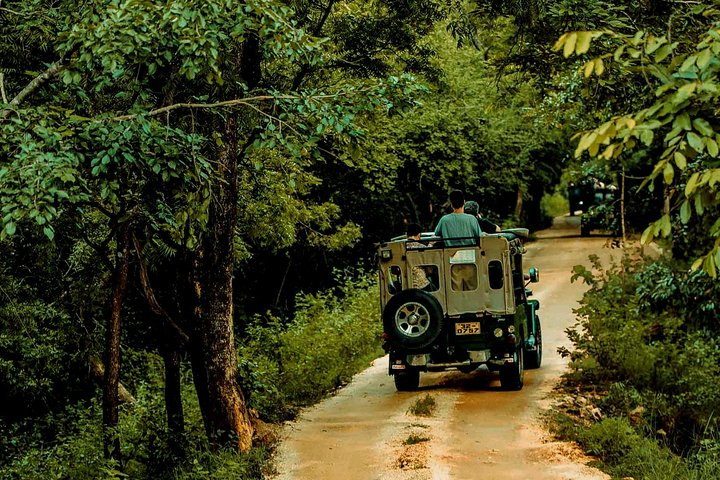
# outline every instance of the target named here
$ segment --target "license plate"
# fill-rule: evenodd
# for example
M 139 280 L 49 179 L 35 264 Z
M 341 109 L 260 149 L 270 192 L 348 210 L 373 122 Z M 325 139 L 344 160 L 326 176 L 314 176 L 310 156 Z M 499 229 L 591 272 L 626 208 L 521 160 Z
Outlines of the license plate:
M 461 322 L 455 324 L 455 329 L 456 335 L 471 335 L 480 333 L 480 322 Z

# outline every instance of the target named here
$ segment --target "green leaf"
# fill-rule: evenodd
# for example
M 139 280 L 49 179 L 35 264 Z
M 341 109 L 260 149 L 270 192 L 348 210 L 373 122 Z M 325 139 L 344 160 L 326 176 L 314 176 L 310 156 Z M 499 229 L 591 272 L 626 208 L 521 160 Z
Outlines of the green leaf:
M 711 138 L 707 138 L 706 141 L 706 145 L 709 156 L 710 155 L 713 157 L 717 157 L 719 152 L 718 145 L 716 141 L 715 140 Z
M 582 152 L 590 147 L 594 143 L 597 138 L 597 132 L 591 132 L 582 136 L 577 148 L 575 152 L 575 156 L 578 157 L 582 154 Z
M 653 131 L 648 129 L 649 130 L 644 130 L 640 135 L 640 139 L 644 145 L 649 146 L 652 144 L 654 136 L 654 132 Z
M 709 122 L 702 118 L 695 118 L 692 123 L 696 130 L 700 133 L 706 136 L 710 136 L 714 135 L 714 131 Z
M 52 227 L 48 226 L 44 228 L 43 231 L 47 238 L 51 241 L 54 239 L 54 230 Z
M 641 241 L 640 239 L 642 245 L 648 244 L 653 238 L 655 234 L 655 225 L 651 223 L 644 231 L 641 236 Z
M 685 130 L 689 131 L 692 129 L 690 117 L 687 112 L 683 112 L 676 116 L 673 123 L 673 127 L 678 127 Z M 668 139 L 666 136 L 666 142 Z
M 669 215 L 665 214 L 661 218 L 657 223 L 656 230 L 659 230 L 663 237 L 667 237 L 670 233 L 671 229 L 671 223 Z
M 655 62 L 658 63 L 662 62 L 672 51 L 672 46 L 668 44 L 666 44 L 661 47 L 655 52 Z
M 681 222 L 686 225 L 691 217 L 691 215 L 692 211 L 689 200 L 685 200 L 681 205 L 680 212 L 680 216 Z
M 714 259 L 712 256 L 708 255 L 709 256 L 706 256 L 703 262 L 703 269 L 707 272 L 710 277 L 715 278 L 717 277 L 717 272 Z
M 696 195 L 694 204 L 696 212 L 699 216 L 702 216 L 704 212 L 704 203 L 702 197 L 702 195 Z
M 591 32 L 579 32 L 577 35 L 577 39 L 575 47 L 575 53 L 578 55 L 586 53 L 589 49 L 592 37 Z
M 691 56 L 687 57 L 683 63 L 679 70 L 681 72 L 688 71 L 695 66 L 697 58 L 696 54 Z
M 681 170 L 685 169 L 687 165 L 687 161 L 685 156 L 681 153 L 681 152 L 677 151 L 674 154 L 674 160 L 676 164 Z
M 700 69 L 704 69 L 709 64 L 713 57 L 711 49 L 706 48 L 697 56 L 697 60 L 696 64 Z
M 688 83 L 679 88 L 675 94 L 672 101 L 673 105 L 678 105 L 690 98 L 694 92 L 696 88 L 697 84 L 694 82 Z
M 688 143 L 696 152 L 701 153 L 704 149 L 705 145 L 702 138 L 694 132 L 689 132 L 687 135 L 687 139 Z
M 663 176 L 666 184 L 672 184 L 674 176 L 674 169 L 671 163 L 668 161 L 665 165 L 664 169 L 663 170 Z
M 597 58 L 595 62 L 595 73 L 597 76 L 601 76 L 603 74 L 605 70 L 604 63 L 602 58 Z
M 695 271 L 699 269 L 704 259 L 702 256 L 694 261 L 691 267 L 691 270 Z
M 574 51 L 577 39 L 577 32 L 573 32 L 569 34 L 565 40 L 563 52 L 564 57 L 569 57 Z
M 686 185 L 685 192 L 685 196 L 688 198 L 693 194 L 697 185 L 697 181 L 699 177 L 699 173 L 695 171 L 691 176 Z
M 7 235 L 13 235 L 16 231 L 16 226 L 14 222 L 8 222 L 7 224 L 6 222 L 5 228 L 4 230 Z

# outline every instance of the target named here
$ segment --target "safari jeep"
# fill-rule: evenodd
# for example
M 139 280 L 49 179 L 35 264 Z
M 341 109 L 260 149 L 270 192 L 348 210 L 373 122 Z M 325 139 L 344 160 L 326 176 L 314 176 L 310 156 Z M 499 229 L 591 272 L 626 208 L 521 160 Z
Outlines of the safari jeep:
M 393 376 L 398 391 L 415 390 L 419 385 L 420 372 L 455 369 L 468 373 L 483 365 L 493 371 L 499 371 L 502 389 L 517 390 L 523 388 L 524 368 L 539 368 L 542 360 L 542 335 L 538 315 L 539 301 L 527 299 L 531 293 L 526 283 L 539 281 L 539 270 L 531 268 L 527 277 L 523 271 L 522 262 L 527 229 L 512 229 L 483 236 L 471 246 L 443 247 L 442 239 L 423 233 L 420 242 L 399 237 L 378 246 L 380 294 L 385 341 L 383 347 L 389 355 L 389 374 Z M 418 277 L 427 285 L 418 285 Z

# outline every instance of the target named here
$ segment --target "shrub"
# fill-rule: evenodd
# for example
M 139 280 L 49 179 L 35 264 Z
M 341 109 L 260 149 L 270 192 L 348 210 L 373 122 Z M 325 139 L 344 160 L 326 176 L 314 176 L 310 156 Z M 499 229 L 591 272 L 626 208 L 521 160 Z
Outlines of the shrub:
M 346 383 L 371 360 L 381 355 L 380 342 L 382 327 L 379 321 L 379 303 L 375 277 L 365 276 L 357 280 L 345 279 L 341 282 L 338 293 L 326 292 L 298 297 L 295 318 L 286 326 L 279 318 L 272 317 L 263 323 L 259 318 L 250 328 L 240 349 L 240 363 L 245 388 L 249 395 L 249 402 L 265 420 L 279 420 L 291 415 L 294 407 L 309 404 L 321 398 L 328 392 Z
M 569 204 L 568 199 L 558 192 L 551 194 L 544 194 L 541 200 L 540 205 L 541 211 L 543 214 L 552 218 L 564 215 L 569 212 Z
M 617 475 L 645 478 L 718 478 L 704 472 L 717 473 L 719 464 L 711 435 L 718 427 L 716 412 L 720 397 L 715 385 L 720 371 L 720 343 L 718 339 L 717 310 L 720 289 L 703 274 L 688 273 L 687 267 L 664 261 L 655 262 L 631 261 L 628 256 L 619 264 L 604 270 L 594 256 L 592 271 L 582 266 L 575 266 L 573 280 L 581 278 L 590 285 L 577 311 L 578 323 L 567 331 L 575 350 L 561 350 L 562 354 L 570 356 L 572 373 L 568 378 L 595 384 L 608 392 L 598 403 L 608 418 L 588 429 L 578 428 L 577 439 L 610 466 Z M 673 455 L 664 445 L 683 457 Z M 565 427 L 566 434 L 574 432 Z

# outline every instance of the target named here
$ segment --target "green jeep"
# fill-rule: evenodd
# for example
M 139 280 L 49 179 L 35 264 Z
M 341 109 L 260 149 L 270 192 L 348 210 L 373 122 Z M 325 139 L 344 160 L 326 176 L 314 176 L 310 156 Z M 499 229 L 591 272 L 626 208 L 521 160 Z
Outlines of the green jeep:
M 509 391 L 522 389 L 525 368 L 539 368 L 542 360 L 542 334 L 538 315 L 539 301 L 527 299 L 531 293 L 526 284 L 539 281 L 539 271 L 531 267 L 527 276 L 523 272 L 522 261 L 528 229 L 512 229 L 483 236 L 472 246 L 443 247 L 442 239 L 424 233 L 420 242 L 399 237 L 378 246 L 380 295 L 384 330 L 384 349 L 389 355 L 389 370 L 399 391 L 415 390 L 419 385 L 420 372 L 455 369 L 468 373 L 483 365 L 493 371 L 499 371 L 501 386 Z

